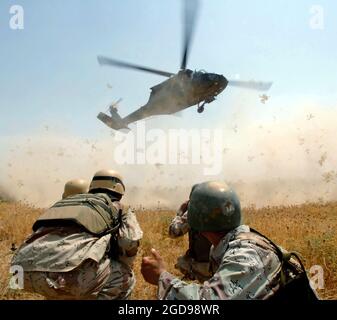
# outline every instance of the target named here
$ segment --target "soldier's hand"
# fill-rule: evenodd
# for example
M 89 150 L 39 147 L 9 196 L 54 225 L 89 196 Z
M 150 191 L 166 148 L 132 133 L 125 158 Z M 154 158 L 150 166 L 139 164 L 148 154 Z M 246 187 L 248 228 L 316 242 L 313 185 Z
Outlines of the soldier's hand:
M 159 278 L 162 272 L 166 271 L 165 265 L 162 258 L 159 254 L 155 249 L 151 249 L 152 257 L 148 256 L 147 257 L 143 257 L 142 262 L 141 268 L 141 272 L 145 280 L 151 284 L 156 285 L 158 284 Z
M 187 201 L 183 203 L 180 207 L 178 211 L 178 215 L 182 216 L 188 209 L 189 200 L 187 200 Z

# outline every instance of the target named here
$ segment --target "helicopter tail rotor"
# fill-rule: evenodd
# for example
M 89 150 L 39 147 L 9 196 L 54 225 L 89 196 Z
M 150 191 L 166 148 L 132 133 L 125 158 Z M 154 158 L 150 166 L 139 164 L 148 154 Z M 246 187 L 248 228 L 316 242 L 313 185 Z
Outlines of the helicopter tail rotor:
M 129 128 L 125 122 L 119 115 L 117 111 L 113 109 L 110 110 L 111 116 L 111 117 L 102 112 L 100 112 L 97 116 L 98 119 L 100 120 L 109 127 L 115 130 L 119 130 L 124 129 L 130 130 Z
M 238 87 L 243 88 L 255 90 L 260 91 L 267 91 L 271 88 L 272 84 L 272 82 L 268 82 L 250 81 L 242 81 L 230 80 L 228 84 L 230 86 Z

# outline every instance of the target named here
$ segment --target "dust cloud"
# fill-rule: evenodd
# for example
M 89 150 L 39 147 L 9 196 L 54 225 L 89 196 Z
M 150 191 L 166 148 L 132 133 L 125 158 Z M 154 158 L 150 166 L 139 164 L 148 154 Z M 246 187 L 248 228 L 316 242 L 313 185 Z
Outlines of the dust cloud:
M 11 198 L 41 207 L 48 206 L 60 198 L 65 181 L 75 178 L 83 178 L 89 180 L 96 171 L 103 168 L 113 168 L 120 171 L 124 177 L 127 188 L 124 202 L 136 207 L 157 208 L 175 208 L 188 197 L 191 186 L 196 183 L 207 180 L 225 180 L 235 187 L 244 206 L 288 205 L 309 202 L 337 200 L 337 144 L 335 143 L 336 131 L 337 108 L 331 108 L 314 105 L 297 106 L 296 110 L 289 107 L 286 112 L 267 109 L 266 114 L 254 119 L 253 112 L 263 112 L 246 107 L 244 103 L 236 108 L 234 113 L 212 125 L 222 130 L 224 138 L 221 144 L 210 144 L 216 152 L 221 153 L 221 172 L 214 176 L 205 176 L 203 172 L 204 163 L 194 164 L 189 163 L 177 165 L 166 163 L 144 164 L 116 164 L 114 152 L 118 146 L 115 135 L 108 128 L 105 134 L 94 139 L 80 138 L 41 128 L 40 132 L 24 136 L 1 137 L 0 191 L 3 198 Z M 150 128 L 162 128 L 165 132 L 171 127 L 172 121 L 150 120 Z M 179 127 L 179 122 L 187 123 L 184 117 L 172 120 Z M 263 105 L 258 108 L 269 108 Z M 194 149 L 193 143 L 189 149 Z M 132 146 L 136 150 L 139 146 Z

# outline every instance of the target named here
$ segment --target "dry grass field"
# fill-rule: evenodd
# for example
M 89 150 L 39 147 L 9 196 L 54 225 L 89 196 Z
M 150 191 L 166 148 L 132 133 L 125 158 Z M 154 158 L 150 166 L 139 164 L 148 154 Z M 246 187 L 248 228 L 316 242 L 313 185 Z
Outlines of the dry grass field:
M 319 265 L 324 268 L 325 288 L 319 291 L 320 297 L 324 299 L 337 299 L 337 203 L 314 204 L 305 204 L 298 206 L 276 207 L 268 207 L 260 209 L 250 208 L 244 209 L 244 222 L 250 225 L 284 247 L 298 252 L 302 255 L 304 263 L 307 269 L 314 265 Z M 137 216 L 144 232 L 144 236 L 141 246 L 140 253 L 136 261 L 135 270 L 137 281 L 136 287 L 132 295 L 132 299 L 156 299 L 156 288 L 144 282 L 140 273 L 141 256 L 148 254 L 152 247 L 156 248 L 164 258 L 170 271 L 177 275 L 180 275 L 173 267 L 178 256 L 183 254 L 187 247 L 187 237 L 173 240 L 168 237 L 168 225 L 174 215 L 173 211 L 138 211 Z M 9 263 L 12 255 L 11 248 L 13 242 L 18 246 L 29 233 L 34 219 L 40 214 L 42 210 L 15 203 L 1 202 L 0 207 L 0 256 L 1 260 L 0 271 L 0 299 L 43 299 L 43 297 L 18 291 L 8 290 Z

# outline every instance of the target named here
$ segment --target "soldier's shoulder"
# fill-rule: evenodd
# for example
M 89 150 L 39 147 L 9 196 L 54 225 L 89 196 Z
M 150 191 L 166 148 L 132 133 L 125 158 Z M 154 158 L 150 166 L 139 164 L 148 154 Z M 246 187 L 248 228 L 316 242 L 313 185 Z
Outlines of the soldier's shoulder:
M 246 251 L 255 252 L 255 256 L 256 255 L 260 256 L 262 260 L 267 257 L 273 257 L 277 260 L 279 260 L 279 253 L 278 247 L 265 236 L 259 233 L 255 232 L 255 230 L 249 230 L 248 232 L 244 232 L 240 233 L 235 236 L 231 245 L 232 248 L 236 247 L 237 249 L 241 249 Z

